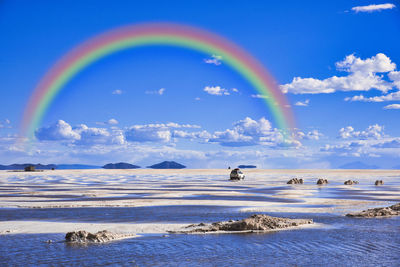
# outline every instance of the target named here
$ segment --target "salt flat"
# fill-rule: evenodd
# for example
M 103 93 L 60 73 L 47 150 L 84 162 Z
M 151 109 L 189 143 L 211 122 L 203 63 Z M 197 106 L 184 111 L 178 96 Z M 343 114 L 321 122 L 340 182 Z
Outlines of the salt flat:
M 211 210 L 215 207 L 234 208 L 241 212 L 317 213 L 330 213 L 339 215 L 372 207 L 386 206 L 400 201 L 400 171 L 396 170 L 260 170 L 256 169 L 244 170 L 246 177 L 243 181 L 229 181 L 230 170 L 222 169 L 199 169 L 165 170 L 142 169 L 128 170 L 99 170 L 61 170 L 37 172 L 0 172 L 0 208 L 41 209 L 54 208 L 123 207 L 157 207 L 156 211 L 168 206 L 203 206 Z M 5 220 L 0 222 L 0 233 L 16 233 L 63 232 L 80 229 L 98 230 L 119 228 L 121 232 L 138 233 L 159 233 L 177 229 L 185 224 L 181 222 L 172 222 L 167 218 L 152 224 L 132 221 L 127 224 L 117 223 L 75 223 L 59 221 L 33 220 L 27 218 L 23 220 Z M 304 178 L 304 185 L 287 185 L 286 182 L 293 177 Z M 315 184 L 318 178 L 329 179 L 329 184 L 320 186 Z M 360 181 L 358 185 L 343 185 L 347 179 Z M 374 186 L 376 179 L 384 180 L 384 186 Z

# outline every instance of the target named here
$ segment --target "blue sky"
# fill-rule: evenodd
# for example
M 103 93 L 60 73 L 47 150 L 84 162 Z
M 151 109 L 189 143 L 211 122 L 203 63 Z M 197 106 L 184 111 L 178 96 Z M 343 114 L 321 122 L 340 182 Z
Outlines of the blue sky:
M 0 112 L 0 163 L 28 162 L 101 164 L 110 162 L 125 161 L 145 166 L 161 160 L 176 160 L 190 167 L 223 167 L 239 164 L 254 164 L 266 168 L 335 168 L 345 163 L 357 161 L 389 168 L 399 165 L 400 139 L 399 115 L 400 111 L 400 53 L 398 46 L 400 39 L 400 14 L 398 1 L 345 1 L 228 1 L 136 1 L 1 1 L 0 6 L 0 29 L 3 33 L 0 60 L 1 99 Z M 116 27 L 130 24 L 161 21 L 188 24 L 217 33 L 241 46 L 259 60 L 273 75 L 290 101 L 299 126 L 297 138 L 288 146 L 284 144 L 269 111 L 259 98 L 254 98 L 255 90 L 241 77 L 223 64 L 206 63 L 208 56 L 191 51 L 169 47 L 147 47 L 122 51 L 102 59 L 83 71 L 68 84 L 53 102 L 29 148 L 17 146 L 15 140 L 23 109 L 37 82 L 57 60 L 75 46 L 93 36 Z

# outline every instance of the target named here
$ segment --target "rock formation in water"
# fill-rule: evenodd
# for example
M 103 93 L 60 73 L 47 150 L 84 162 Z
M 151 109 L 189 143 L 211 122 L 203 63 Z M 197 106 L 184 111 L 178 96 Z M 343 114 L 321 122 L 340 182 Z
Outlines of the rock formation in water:
M 318 178 L 317 185 L 321 185 L 328 184 L 328 180 L 326 179 L 324 179 L 320 178 L 319 180 Z
M 358 181 L 348 180 L 344 182 L 344 185 L 350 185 L 359 184 L 359 182 Z
M 294 178 L 290 179 L 287 183 L 288 184 L 303 184 L 303 180 L 301 177 L 300 179 L 296 178 Z
M 110 163 L 103 166 L 102 168 L 107 169 L 133 169 L 140 168 L 140 166 L 135 165 L 127 163 L 121 162 L 119 163 Z
M 368 209 L 361 212 L 356 213 L 352 213 L 346 214 L 346 216 L 353 217 L 373 218 L 376 217 L 383 217 L 396 216 L 400 215 L 400 202 L 396 204 L 388 207 L 378 208 Z
M 314 220 L 310 219 L 295 219 L 274 217 L 262 214 L 255 214 L 246 219 L 234 221 L 233 220 L 225 222 L 218 222 L 210 224 L 201 223 L 197 225 L 190 225 L 186 227 L 187 230 L 173 232 L 176 233 L 202 233 L 223 231 L 228 232 L 242 232 L 265 231 L 269 231 L 279 229 L 283 229 L 291 227 L 294 227 L 306 224 L 312 224 Z
M 81 231 L 68 232 L 65 237 L 65 238 L 67 242 L 82 243 L 100 243 L 107 242 L 112 240 L 119 239 L 125 237 L 124 235 L 118 234 L 113 233 L 106 230 L 100 231 L 94 234 L 83 230 L 79 230 Z
M 381 185 L 385 184 L 384 183 L 383 180 L 376 180 L 375 183 L 376 186 Z
M 148 167 L 148 168 L 159 169 L 182 169 L 187 167 L 183 165 L 173 161 L 165 161 L 163 162 L 149 166 Z

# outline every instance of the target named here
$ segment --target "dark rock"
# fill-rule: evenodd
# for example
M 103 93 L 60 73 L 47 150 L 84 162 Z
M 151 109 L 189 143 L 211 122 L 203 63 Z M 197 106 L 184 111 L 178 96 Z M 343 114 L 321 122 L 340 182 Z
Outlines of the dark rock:
M 133 169 L 140 168 L 140 166 L 135 165 L 127 163 L 121 162 L 119 163 L 110 163 L 103 166 L 102 168 L 107 169 Z
M 243 168 L 241 169 L 250 168 L 257 168 L 257 166 L 253 165 L 239 165 L 238 168 Z
M 323 178 L 319 179 L 318 178 L 317 185 L 321 185 L 328 184 L 328 180 L 326 179 L 321 179 Z
M 94 234 L 83 230 L 79 230 L 81 231 L 68 232 L 65 237 L 65 238 L 67 242 L 84 243 L 101 243 L 106 242 L 123 237 L 122 235 L 112 233 L 106 230 L 100 231 Z
M 187 167 L 183 165 L 173 161 L 165 161 L 163 162 L 149 166 L 148 167 L 148 168 L 159 169 L 182 169 Z
M 396 216 L 400 215 L 400 203 L 387 207 L 379 208 L 368 209 L 361 212 L 356 213 L 352 213 L 346 214 L 346 216 L 353 217 L 373 218 L 376 217 L 383 217 Z
M 218 222 L 210 224 L 200 224 L 196 226 L 189 230 L 174 232 L 177 233 L 201 233 L 223 231 L 233 232 L 254 231 L 269 231 L 277 229 L 282 229 L 286 228 L 293 227 L 305 224 L 312 224 L 314 220 L 310 219 L 294 219 L 274 217 L 262 214 L 255 214 L 248 218 L 242 220 L 223 222 Z
M 383 180 L 376 180 L 375 183 L 376 186 L 381 185 L 385 184 L 384 183 Z
M 294 178 L 290 179 L 287 183 L 288 184 L 303 184 L 303 180 L 301 177 L 300 179 L 296 178 Z
M 356 181 L 348 180 L 343 183 L 346 185 L 352 185 L 357 184 L 360 182 Z

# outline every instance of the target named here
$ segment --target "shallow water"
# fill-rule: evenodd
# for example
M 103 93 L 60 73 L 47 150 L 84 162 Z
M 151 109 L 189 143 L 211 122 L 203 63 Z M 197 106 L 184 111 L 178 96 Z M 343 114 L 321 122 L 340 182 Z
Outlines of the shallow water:
M 73 245 L 63 242 L 64 234 L 21 234 L 0 236 L 0 262 L 4 265 L 102 265 L 175 266 L 227 266 L 238 265 L 263 266 L 267 265 L 290 266 L 400 266 L 400 218 L 370 219 L 359 219 L 327 214 L 283 214 L 275 213 L 270 215 L 295 217 L 296 218 L 312 218 L 315 222 L 322 223 L 323 227 L 290 230 L 261 234 L 218 234 L 198 235 L 170 234 L 166 236 L 160 235 L 147 235 L 137 238 L 127 239 L 103 244 Z M 154 221 L 189 221 L 193 219 L 207 218 L 211 221 L 232 216 L 239 218 L 249 215 L 244 213 L 237 213 L 233 210 L 222 212 L 222 207 L 212 207 L 207 206 L 197 209 L 190 207 L 168 207 L 163 214 L 163 218 L 159 217 Z M 78 214 L 115 214 L 126 214 L 126 222 L 131 218 L 140 218 L 139 214 L 146 211 L 139 209 L 135 210 L 123 208 L 78 209 L 59 209 L 45 210 L 43 214 L 54 215 L 69 214 L 74 210 Z M 26 219 L 33 214 L 21 209 L 18 213 L 26 214 L 18 217 L 14 212 L 13 219 Z M 101 221 L 116 222 L 106 215 Z M 186 214 L 188 210 L 192 210 L 188 217 L 171 214 Z M 56 242 L 49 244 L 43 242 L 50 239 Z M 84 219 L 86 221 L 98 221 L 95 215 L 92 220 Z M 148 222 L 145 218 L 149 214 L 145 213 L 142 220 Z M 47 220 L 47 217 L 35 218 Z M 41 210 L 31 210 L 37 213 Z
M 76 245 L 64 243 L 64 234 L 14 234 L 0 235 L 0 266 L 81 265 L 85 266 L 102 265 L 151 266 L 232 266 L 238 265 L 259 266 L 400 266 L 400 217 L 377 219 L 346 218 L 343 213 L 368 207 L 385 206 L 400 201 L 400 178 L 384 177 L 385 185 L 377 187 L 372 184 L 377 177 L 360 178 L 360 184 L 355 186 L 343 186 L 343 182 L 351 177 L 345 176 L 335 179 L 331 175 L 329 185 L 315 186 L 315 176 L 305 177 L 305 185 L 287 185 L 286 181 L 293 175 L 278 177 L 273 175 L 255 174 L 239 182 L 229 182 L 225 176 L 209 175 L 180 176 L 115 174 L 71 173 L 63 175 L 40 173 L 30 176 L 25 176 L 5 173 L 0 179 L 0 206 L 5 207 L 21 206 L 26 208 L 0 208 L 0 221 L 78 222 L 93 223 L 191 223 L 224 221 L 232 219 L 240 219 L 250 216 L 254 212 L 244 212 L 250 209 L 282 212 L 265 212 L 269 215 L 294 218 L 312 218 L 319 227 L 288 230 L 261 234 L 218 234 L 196 235 L 174 234 L 147 234 L 136 238 L 121 240 L 104 244 Z M 44 207 L 49 203 L 66 207 L 76 201 L 92 207 L 60 208 L 44 208 L 36 209 L 27 207 Z M 121 204 L 113 200 L 127 200 L 128 207 L 97 207 L 97 203 L 110 205 Z M 43 242 L 50 239 L 55 242 L 50 244 Z M 283 212 L 288 210 L 298 213 Z M 173 203 L 177 205 L 162 206 Z

